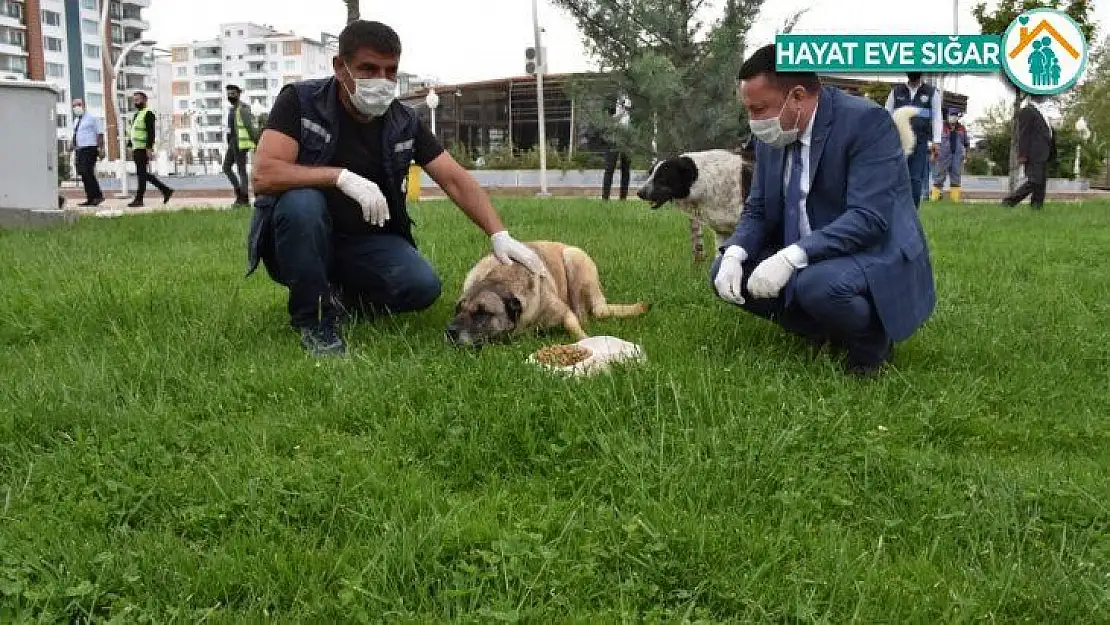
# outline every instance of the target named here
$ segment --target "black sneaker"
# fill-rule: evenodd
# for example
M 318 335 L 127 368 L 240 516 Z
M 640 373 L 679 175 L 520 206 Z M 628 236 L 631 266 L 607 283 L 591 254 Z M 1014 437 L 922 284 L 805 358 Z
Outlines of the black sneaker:
M 163 191 L 163 204 L 167 204 L 173 195 L 175 190 L 171 189 L 168 189 L 165 191 Z
M 343 355 L 346 351 L 346 346 L 335 325 L 331 323 L 323 323 L 317 326 L 300 328 L 302 346 L 314 356 L 321 357 L 337 355 Z

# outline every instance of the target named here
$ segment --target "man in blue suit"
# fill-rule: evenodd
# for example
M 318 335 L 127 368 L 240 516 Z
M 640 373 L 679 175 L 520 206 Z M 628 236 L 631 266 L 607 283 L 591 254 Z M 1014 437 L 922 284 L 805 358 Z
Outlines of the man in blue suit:
M 829 343 L 847 350 L 846 371 L 860 375 L 874 374 L 893 359 L 893 343 L 909 338 L 931 315 L 936 303 L 931 259 L 914 202 L 906 159 L 891 114 L 871 101 L 822 86 L 815 73 L 776 73 L 774 45 L 769 45 L 752 54 L 739 71 L 739 95 L 749 114 L 751 129 L 757 140 L 753 184 L 734 234 L 724 242 L 710 272 L 718 296 L 819 345 Z

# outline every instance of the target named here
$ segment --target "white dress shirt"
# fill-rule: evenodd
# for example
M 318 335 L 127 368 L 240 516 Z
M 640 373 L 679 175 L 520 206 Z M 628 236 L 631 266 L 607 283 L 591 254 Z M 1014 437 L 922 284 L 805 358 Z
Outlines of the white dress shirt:
M 806 208 L 806 201 L 810 187 L 810 156 L 812 141 L 812 131 L 817 109 L 816 105 L 805 130 L 798 138 L 801 144 L 802 171 L 800 182 L 801 198 L 798 212 L 799 220 L 799 235 L 804 238 L 811 233 L 811 229 Z M 784 200 L 788 189 L 792 168 L 793 155 L 791 151 L 794 148 L 788 148 L 783 155 L 785 161 L 783 182 Z
M 75 147 L 79 148 L 88 147 L 96 147 L 98 144 L 98 135 L 105 133 L 100 119 L 86 112 L 75 120 L 74 126 L 74 130 L 76 137 L 76 142 Z
M 943 134 L 943 124 L 944 118 L 942 113 L 943 93 L 938 87 L 934 91 L 934 96 L 931 104 L 933 137 L 932 142 L 939 145 L 941 143 Z M 893 112 L 894 108 L 894 90 L 892 89 L 888 95 L 886 103 L 886 107 L 888 111 Z M 923 81 L 917 88 L 906 85 L 910 90 L 911 101 L 916 99 L 919 88 L 925 84 Z

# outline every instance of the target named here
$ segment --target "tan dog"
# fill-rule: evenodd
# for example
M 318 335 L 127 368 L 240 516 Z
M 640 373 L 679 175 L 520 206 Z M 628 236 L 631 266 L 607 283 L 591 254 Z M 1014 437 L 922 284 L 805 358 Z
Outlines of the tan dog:
M 470 271 L 466 277 L 453 319 L 446 330 L 447 338 L 457 346 L 478 346 L 491 341 L 510 338 L 524 331 L 561 326 L 578 341 L 588 337 L 581 325 L 590 318 L 627 317 L 637 316 L 647 312 L 650 306 L 643 302 L 630 305 L 608 304 L 600 286 L 597 267 L 591 258 L 581 249 L 558 242 L 534 241 L 526 244 L 542 258 L 550 277 L 535 276 L 520 264 L 504 265 L 492 255 L 485 256 Z

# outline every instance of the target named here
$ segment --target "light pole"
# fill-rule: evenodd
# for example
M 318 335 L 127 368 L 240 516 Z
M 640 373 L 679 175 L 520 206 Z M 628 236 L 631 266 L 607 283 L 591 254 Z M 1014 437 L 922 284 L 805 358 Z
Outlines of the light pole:
M 436 131 L 436 110 L 439 104 L 439 97 L 433 88 L 429 88 L 425 101 L 430 111 L 431 129 L 432 134 L 435 135 Z
M 546 142 L 545 111 L 543 87 L 543 76 L 546 70 L 546 58 L 541 42 L 541 29 L 539 24 L 537 0 L 532 0 L 532 11 L 536 57 L 536 80 L 538 115 L 538 135 L 540 147 L 540 185 L 541 189 L 538 195 L 546 197 L 550 195 L 547 188 L 546 169 Z
M 117 133 L 119 153 L 119 159 L 117 165 L 117 175 L 120 180 L 121 189 L 119 197 L 124 198 L 128 197 L 128 191 L 125 153 L 126 147 L 125 135 L 126 117 L 124 108 L 120 107 L 117 113 L 118 120 L 117 125 Z M 126 45 L 121 51 L 112 69 L 111 83 L 113 87 L 112 100 L 118 104 L 118 96 L 120 92 L 118 79 L 120 72 L 128 54 L 139 45 L 156 45 L 153 41 L 138 39 Z M 108 2 L 105 2 L 104 12 L 106 16 Z
M 1075 127 L 1080 137 L 1083 142 L 1087 141 L 1091 136 L 1091 132 L 1084 117 L 1080 117 L 1076 122 Z M 1080 176 L 1081 143 L 1077 143 L 1074 164 L 1074 176 L 1077 181 Z

